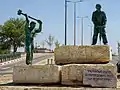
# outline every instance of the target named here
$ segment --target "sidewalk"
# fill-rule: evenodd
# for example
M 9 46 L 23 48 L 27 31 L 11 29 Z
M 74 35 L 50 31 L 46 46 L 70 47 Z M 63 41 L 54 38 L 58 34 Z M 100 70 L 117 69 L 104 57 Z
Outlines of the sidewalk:
M 12 60 L 1 63 L 0 62 L 0 66 L 2 66 L 8 64 L 17 62 L 23 60 L 25 60 L 25 56 L 21 56 L 23 57 Z
M 12 60 L 1 63 L 0 62 L 0 66 L 1 66 L 12 63 L 18 62 L 22 60 L 25 60 L 26 56 L 26 54 L 25 54 L 20 57 L 22 58 L 19 58 Z M 32 58 L 35 58 L 46 55 L 49 55 L 49 53 L 34 53 L 34 57 Z

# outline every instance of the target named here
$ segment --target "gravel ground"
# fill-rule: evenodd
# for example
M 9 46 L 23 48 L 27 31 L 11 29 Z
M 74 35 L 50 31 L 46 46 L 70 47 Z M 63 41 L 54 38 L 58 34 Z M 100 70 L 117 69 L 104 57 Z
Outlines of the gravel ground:
M 12 82 L 12 74 L 7 74 L 9 75 L 0 75 L 0 84 L 9 83 L 7 82 Z

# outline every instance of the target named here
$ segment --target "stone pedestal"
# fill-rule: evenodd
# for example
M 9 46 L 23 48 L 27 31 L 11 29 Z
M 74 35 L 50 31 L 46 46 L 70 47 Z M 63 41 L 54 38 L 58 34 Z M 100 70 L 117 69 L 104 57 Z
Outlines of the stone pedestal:
M 54 52 L 55 52 L 54 57 L 55 55 L 55 63 L 59 65 L 70 64 L 97 64 L 108 63 L 111 59 L 112 61 L 112 57 L 111 50 L 110 46 L 104 45 L 93 45 L 91 46 L 62 46 L 58 48 L 56 48 Z
M 13 69 L 13 82 L 16 83 L 33 83 L 44 84 L 55 83 L 59 83 L 60 81 L 60 70 L 59 66 L 53 65 L 34 65 L 32 66 L 15 66 Z
M 117 80 L 116 73 L 117 75 L 116 68 L 114 65 L 110 64 L 68 64 L 70 65 L 66 65 L 62 66 L 61 71 L 61 79 L 62 77 L 61 83 L 64 85 L 89 85 L 95 87 L 116 87 L 117 85 Z

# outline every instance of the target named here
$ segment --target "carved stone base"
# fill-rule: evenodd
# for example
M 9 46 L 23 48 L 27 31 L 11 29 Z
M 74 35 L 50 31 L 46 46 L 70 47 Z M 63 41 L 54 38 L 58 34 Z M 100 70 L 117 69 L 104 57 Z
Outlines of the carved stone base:
M 89 85 L 95 87 L 116 87 L 117 85 L 117 79 L 116 75 L 118 73 L 116 73 L 117 71 L 115 66 L 111 64 L 68 64 L 70 65 L 66 65 L 62 66 L 61 72 L 62 74 L 61 73 L 62 77 L 61 75 L 62 78 L 61 83 L 64 85 L 74 85 L 72 86 L 79 85 Z
M 34 65 L 32 66 L 15 66 L 13 69 L 13 82 L 16 83 L 33 83 L 44 84 L 55 83 L 59 83 L 60 81 L 60 73 L 59 66 L 53 65 Z
M 54 52 L 55 52 L 55 63 L 59 65 L 70 64 L 99 64 L 108 63 L 111 59 L 112 61 L 112 57 L 111 50 L 110 46 L 104 45 L 92 45 L 90 46 L 62 46 L 58 48 L 56 48 Z

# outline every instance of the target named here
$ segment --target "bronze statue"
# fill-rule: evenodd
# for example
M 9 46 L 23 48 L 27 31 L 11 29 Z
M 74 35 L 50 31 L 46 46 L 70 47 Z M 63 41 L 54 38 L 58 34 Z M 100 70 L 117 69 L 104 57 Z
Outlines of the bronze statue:
M 96 11 L 93 12 L 92 17 L 92 21 L 94 25 L 94 33 L 93 38 L 92 45 L 95 45 L 97 42 L 98 35 L 99 33 L 100 44 L 101 42 L 101 37 L 102 37 L 104 45 L 107 45 L 108 43 L 105 30 L 106 21 L 107 21 L 106 15 L 104 11 L 101 11 L 101 5 L 100 4 L 96 4 Z
M 26 19 L 25 32 L 26 37 L 25 42 L 26 58 L 26 63 L 27 65 L 32 64 L 33 57 L 34 43 L 34 37 L 36 33 L 40 33 L 42 29 L 42 22 L 41 21 L 36 19 L 32 17 L 27 15 L 27 14 L 22 13 L 22 10 L 18 10 L 18 15 L 22 15 L 25 16 Z M 28 18 L 30 18 L 38 22 L 39 24 L 39 28 L 37 29 L 35 28 L 36 24 L 35 22 L 31 21 L 31 23 Z M 30 22 L 30 24 L 28 23 Z

